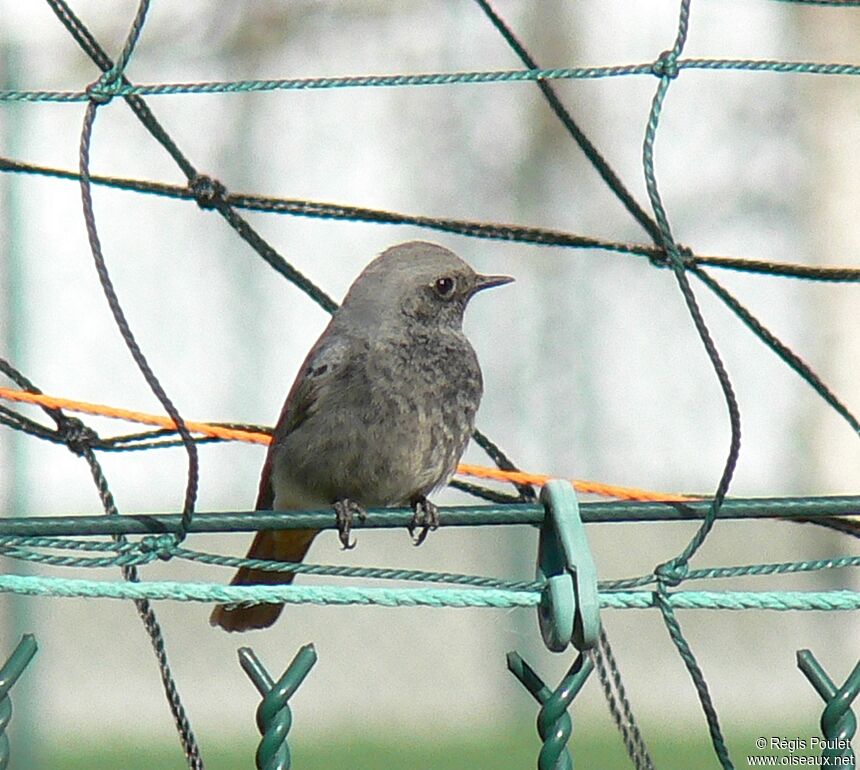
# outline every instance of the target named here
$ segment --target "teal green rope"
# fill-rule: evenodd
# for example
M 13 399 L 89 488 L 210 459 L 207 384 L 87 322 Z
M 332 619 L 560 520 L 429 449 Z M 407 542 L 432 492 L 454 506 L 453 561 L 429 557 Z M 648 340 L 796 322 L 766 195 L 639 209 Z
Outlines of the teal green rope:
M 860 567 L 860 556 L 848 556 L 806 561 L 774 563 L 704 568 L 687 572 L 684 580 L 710 579 L 795 573 L 854 567 Z M 598 586 L 603 590 L 620 590 L 636 588 L 656 582 L 659 577 L 652 573 L 639 577 L 601 581 Z
M 496 608 L 535 607 L 540 601 L 541 592 L 492 589 L 379 588 L 281 585 L 228 586 L 222 584 L 163 581 L 129 583 L 34 576 L 0 575 L 0 593 L 61 597 L 164 600 L 229 603 L 265 603 L 282 602 L 290 604 L 406 606 L 447 607 L 456 608 L 475 607 Z M 803 592 L 671 592 L 665 599 L 672 608 L 683 609 L 810 611 L 860 610 L 860 592 L 845 590 Z M 600 595 L 601 607 L 609 609 L 645 609 L 655 606 L 657 600 L 653 591 L 604 593 Z
M 666 599 L 671 609 L 753 610 L 798 611 L 830 611 L 841 610 L 848 611 L 860 609 L 860 592 L 844 590 L 803 592 L 797 591 L 736 592 L 690 591 L 668 593 Z M 612 609 L 646 609 L 658 605 L 653 591 L 601 593 L 600 598 L 601 608 Z
M 147 564 L 159 559 L 165 560 L 175 558 L 216 566 L 353 578 L 446 583 L 509 590 L 539 590 L 542 585 L 540 581 L 520 581 L 456 573 L 373 567 L 357 567 L 243 558 L 196 551 L 177 546 L 170 534 L 155 538 L 147 538 L 137 543 L 96 542 L 46 537 L 0 537 L 0 555 L 20 560 L 64 567 L 92 568 Z M 102 557 L 83 557 L 41 553 L 37 548 L 104 552 L 113 551 L 119 555 Z
M 45 564 L 58 567 L 85 568 L 110 568 L 130 566 L 140 566 L 150 563 L 159 557 L 156 553 L 137 552 L 133 551 L 121 553 L 115 556 L 95 557 L 83 557 L 41 553 L 27 549 L 6 546 L 0 549 L 0 555 L 22 561 Z
M 118 543 L 111 541 L 92 541 L 45 537 L 0 537 L 0 556 L 57 566 L 89 568 L 121 566 L 125 564 L 147 564 L 159 559 L 176 558 L 214 566 L 353 578 L 444 583 L 519 591 L 540 590 L 543 581 L 521 581 L 457 573 L 374 567 L 358 567 L 244 558 L 196 551 L 177 546 L 169 536 L 150 538 L 134 543 Z M 687 572 L 685 580 L 711 579 L 807 572 L 854 567 L 860 567 L 860 556 L 841 556 L 817 560 L 704 568 Z M 658 577 L 652 573 L 640 577 L 601 581 L 598 586 L 605 591 L 626 590 L 654 583 Z M 64 556 L 43 553 L 36 549 L 114 552 L 115 556 L 93 557 Z
M 139 550 L 139 543 L 112 540 L 108 541 L 95 541 L 56 537 L 26 536 L 13 536 L 0 536 L 0 548 L 10 547 L 19 548 L 47 548 L 63 550 L 75 550 L 95 552 L 111 552 L 122 553 Z
M 287 90 L 310 90 L 344 88 L 411 87 L 420 86 L 528 82 L 543 80 L 585 80 L 634 75 L 655 75 L 655 62 L 641 64 L 572 68 L 529 69 L 440 73 L 329 77 L 125 85 L 118 82 L 96 83 L 88 91 L 27 90 L 0 90 L 0 102 L 88 102 L 93 95 L 108 97 L 264 92 Z M 764 72 L 827 75 L 860 75 L 860 65 L 844 63 L 796 62 L 768 60 L 716 59 L 677 59 L 677 69 Z
M 338 565 L 326 565 L 233 557 L 175 548 L 172 554 L 178 558 L 210 565 L 237 568 L 247 568 L 268 571 L 367 579 L 373 579 L 445 583 L 484 588 L 495 588 L 512 591 L 538 591 L 543 583 L 539 581 L 518 581 L 457 573 L 371 567 L 354 567 Z

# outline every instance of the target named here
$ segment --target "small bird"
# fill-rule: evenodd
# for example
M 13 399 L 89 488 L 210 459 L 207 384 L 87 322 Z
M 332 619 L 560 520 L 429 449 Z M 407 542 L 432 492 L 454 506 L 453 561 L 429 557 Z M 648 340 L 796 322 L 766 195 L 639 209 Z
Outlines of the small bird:
M 477 356 L 462 330 L 463 313 L 470 299 L 479 291 L 511 282 L 513 277 L 479 274 L 452 252 L 434 243 L 415 241 L 390 247 L 367 266 L 350 288 L 345 300 L 308 354 L 284 403 L 262 471 L 256 510 L 298 510 L 334 507 L 342 547 L 351 549 L 350 530 L 354 517 L 363 518 L 367 507 L 410 505 L 415 513 L 409 528 L 417 546 L 438 523 L 438 511 L 426 496 L 450 481 L 472 433 L 484 385 Z M 299 562 L 306 554 L 318 530 L 258 531 L 247 558 Z M 231 632 L 265 628 L 275 622 L 284 605 L 271 603 L 247 606 L 218 605 L 209 622 Z M 242 568 L 233 577 L 233 584 L 291 584 L 295 573 Z

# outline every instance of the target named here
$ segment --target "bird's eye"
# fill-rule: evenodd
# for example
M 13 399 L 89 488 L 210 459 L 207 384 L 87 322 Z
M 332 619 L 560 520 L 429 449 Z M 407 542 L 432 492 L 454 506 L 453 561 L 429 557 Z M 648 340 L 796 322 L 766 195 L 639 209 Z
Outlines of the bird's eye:
M 443 298 L 449 298 L 453 293 L 455 286 L 455 282 L 453 278 L 449 276 L 445 276 L 435 280 L 434 289 L 438 295 Z

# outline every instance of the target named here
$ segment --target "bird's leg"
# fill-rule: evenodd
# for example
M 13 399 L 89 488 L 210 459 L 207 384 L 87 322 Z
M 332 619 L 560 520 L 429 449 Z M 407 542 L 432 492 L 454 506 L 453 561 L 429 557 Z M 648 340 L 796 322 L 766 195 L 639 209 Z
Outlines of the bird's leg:
M 421 545 L 425 540 L 429 531 L 438 529 L 439 523 L 439 514 L 437 506 L 422 495 L 417 495 L 410 502 L 414 514 L 408 526 L 408 530 L 415 546 Z M 415 531 L 419 526 L 421 530 L 416 537 Z
M 357 503 L 349 499 L 343 498 L 334 502 L 333 506 L 336 516 L 337 527 L 340 541 L 344 550 L 348 550 L 354 548 L 356 544 L 354 540 L 350 542 L 350 534 L 354 518 L 357 514 L 359 521 L 364 522 L 367 516 L 365 509 Z

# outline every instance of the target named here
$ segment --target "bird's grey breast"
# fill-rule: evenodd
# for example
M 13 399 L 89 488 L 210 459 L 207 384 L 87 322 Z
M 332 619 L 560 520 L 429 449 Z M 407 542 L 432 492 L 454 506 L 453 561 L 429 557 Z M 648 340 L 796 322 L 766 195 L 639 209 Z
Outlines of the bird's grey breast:
M 293 408 L 300 417 L 275 449 L 273 481 L 278 498 L 289 492 L 295 496 L 327 502 L 346 497 L 368 506 L 407 503 L 413 496 L 426 494 L 449 480 L 473 430 L 476 412 L 482 395 L 482 378 L 476 355 L 464 334 L 458 329 L 400 329 L 394 334 L 350 337 L 328 353 L 325 346 L 307 363 Z

